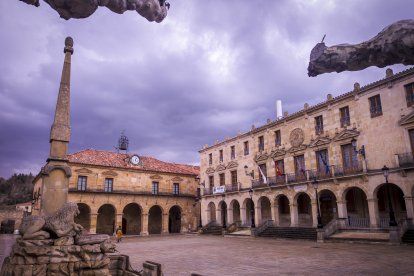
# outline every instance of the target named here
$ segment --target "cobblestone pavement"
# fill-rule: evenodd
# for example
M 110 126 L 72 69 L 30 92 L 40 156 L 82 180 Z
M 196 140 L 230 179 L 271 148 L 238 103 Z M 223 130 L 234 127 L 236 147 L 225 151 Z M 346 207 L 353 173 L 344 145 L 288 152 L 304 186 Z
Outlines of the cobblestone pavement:
M 134 268 L 141 269 L 144 261 L 148 260 L 157 262 L 162 264 L 164 276 L 189 275 L 194 272 L 203 275 L 332 275 L 414 275 L 414 246 L 396 246 L 376 244 L 317 243 L 309 241 L 282 240 L 258 238 L 234 238 L 215 236 L 177 235 L 169 236 L 133 237 L 125 237 L 122 242 L 117 244 L 117 249 L 120 253 L 129 255 Z M 14 241 L 12 235 L 0 235 L 0 261 L 7 255 Z

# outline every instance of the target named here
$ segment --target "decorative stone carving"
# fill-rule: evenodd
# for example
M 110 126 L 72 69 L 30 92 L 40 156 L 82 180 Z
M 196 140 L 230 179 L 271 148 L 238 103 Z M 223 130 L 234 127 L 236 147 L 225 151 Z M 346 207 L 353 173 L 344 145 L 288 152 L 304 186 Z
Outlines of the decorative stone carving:
M 268 157 L 267 153 L 263 152 L 259 152 L 256 156 L 255 161 L 257 162 L 264 161 L 268 159 Z
M 296 147 L 293 147 L 288 150 L 289 153 L 292 153 L 304 150 L 308 147 L 307 146 L 303 144 Z
M 158 175 L 151 175 L 149 178 L 153 180 L 162 180 L 163 179 L 162 176 Z
M 285 155 L 286 153 L 285 149 L 277 149 L 273 151 L 272 151 L 270 155 L 272 159 L 273 158 L 274 159 Z
M 238 163 L 236 161 L 232 161 L 228 163 L 230 164 L 227 165 L 227 169 L 237 168 L 238 167 Z
M 71 18 L 86 18 L 93 14 L 99 6 L 104 6 L 116 13 L 121 14 L 128 10 L 135 10 L 142 16 L 151 22 L 154 21 L 158 23 L 162 22 L 167 15 L 167 11 L 171 5 L 164 0 L 91 0 L 87 1 L 73 0 L 67 0 L 63 1 L 59 0 L 43 0 L 47 3 L 55 10 L 59 13 L 60 17 L 67 20 Z M 37 7 L 40 5 L 39 0 L 19 0 Z
M 91 174 L 94 172 L 86 168 L 82 168 L 80 169 L 76 169 L 75 172 L 77 172 L 79 174 Z
M 358 71 L 366 68 L 370 66 L 376 66 L 382 68 L 386 66 L 395 64 L 414 65 L 414 20 L 401 20 L 390 25 L 385 28 L 373 38 L 369 40 L 356 45 L 344 44 L 326 47 L 323 41 L 315 46 L 312 50 L 310 56 L 310 60 L 308 68 L 308 75 L 312 77 L 325 73 L 333 72 L 352 71 Z
M 357 137 L 359 135 L 359 131 L 358 131 L 355 129 L 344 129 L 344 130 L 337 134 L 335 136 L 333 139 L 334 141 L 338 141 L 348 139 L 355 137 Z
M 176 182 L 182 182 L 183 180 L 183 178 L 179 177 L 175 177 L 171 179 L 171 181 Z
M 309 145 L 310 148 L 312 148 L 325 145 L 330 143 L 331 141 L 331 139 L 327 137 L 323 137 L 321 136 L 316 139 L 317 140 L 312 140 L 310 144 Z
M 304 132 L 303 130 L 299 128 L 295 128 L 295 129 L 291 131 L 289 139 L 292 146 L 293 147 L 297 147 L 304 143 Z
M 215 171 L 215 169 L 211 167 L 209 167 L 206 171 L 207 174 L 213 174 Z
M 227 168 L 222 164 L 221 164 L 217 166 L 216 171 L 220 172 L 221 171 L 225 170 Z
M 110 170 L 102 172 L 102 175 L 107 176 L 118 176 L 118 174 L 116 172 L 112 170 Z
M 406 126 L 414 124 L 414 111 L 412 111 L 412 112 L 407 115 L 406 115 L 399 120 L 399 125 L 402 126 Z

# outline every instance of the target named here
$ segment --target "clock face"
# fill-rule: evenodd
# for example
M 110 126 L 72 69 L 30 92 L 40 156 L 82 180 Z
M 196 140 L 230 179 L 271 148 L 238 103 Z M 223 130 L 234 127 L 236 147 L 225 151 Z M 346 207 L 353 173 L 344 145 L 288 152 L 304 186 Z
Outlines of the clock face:
M 134 165 L 138 165 L 140 162 L 140 157 L 137 155 L 133 155 L 132 157 L 131 155 L 130 162 Z

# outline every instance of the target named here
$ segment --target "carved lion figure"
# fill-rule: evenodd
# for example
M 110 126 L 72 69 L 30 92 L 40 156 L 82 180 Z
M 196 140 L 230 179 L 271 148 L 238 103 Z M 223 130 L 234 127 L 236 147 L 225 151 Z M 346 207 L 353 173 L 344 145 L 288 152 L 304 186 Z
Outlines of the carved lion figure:
M 53 214 L 46 216 L 29 216 L 24 218 L 21 225 L 20 231 L 23 236 L 23 239 L 46 239 L 50 237 L 50 234 L 54 234 L 58 237 L 69 236 L 74 236 L 79 233 L 83 230 L 82 226 L 74 222 L 74 217 L 78 215 L 79 213 L 78 207 L 76 203 L 71 203 L 69 202 L 64 204 L 64 206 Z

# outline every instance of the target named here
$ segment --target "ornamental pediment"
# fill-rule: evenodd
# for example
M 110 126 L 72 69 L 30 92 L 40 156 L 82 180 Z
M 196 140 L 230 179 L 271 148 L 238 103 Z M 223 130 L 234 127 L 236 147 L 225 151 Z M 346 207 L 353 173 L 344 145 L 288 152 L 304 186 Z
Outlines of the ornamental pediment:
M 293 147 L 288 150 L 288 152 L 292 153 L 304 150 L 308 147 L 307 146 L 303 144 L 296 147 Z
M 338 141 L 347 139 L 359 136 L 360 132 L 355 129 L 346 129 L 337 134 L 335 136 L 333 139 L 334 141 Z
M 151 175 L 149 178 L 153 180 L 160 180 L 163 178 L 159 175 Z
M 209 167 L 208 169 L 207 167 L 206 173 L 209 174 L 213 174 L 215 171 L 215 169 L 211 167 Z
M 183 180 L 183 179 L 179 177 L 175 177 L 171 179 L 171 181 L 176 182 L 182 182 Z
M 116 172 L 112 170 L 110 170 L 102 172 L 102 175 L 107 176 L 118 176 L 118 174 Z
M 319 137 L 316 139 L 311 141 L 311 143 L 309 145 L 310 149 L 311 148 L 322 146 L 330 143 L 331 141 L 331 139 L 327 137 Z
M 284 156 L 286 154 L 286 150 L 284 149 L 277 149 L 273 151 L 272 151 L 270 155 L 271 155 L 272 158 L 276 158 L 282 156 Z
M 84 174 L 89 174 L 93 173 L 92 171 L 86 168 L 81 168 L 74 171 L 79 174 L 79 173 Z
M 405 116 L 400 119 L 399 124 L 400 126 L 404 126 L 414 124 L 414 111 L 412 111 L 412 112 Z
M 222 164 L 221 164 L 217 166 L 216 171 L 219 171 L 217 172 L 225 170 L 227 168 Z
M 235 168 L 238 167 L 238 163 L 236 161 L 232 161 L 228 163 L 230 164 L 227 165 L 227 169 Z
M 263 161 L 268 159 L 268 155 L 264 152 L 259 152 L 256 156 L 255 161 L 258 162 Z

